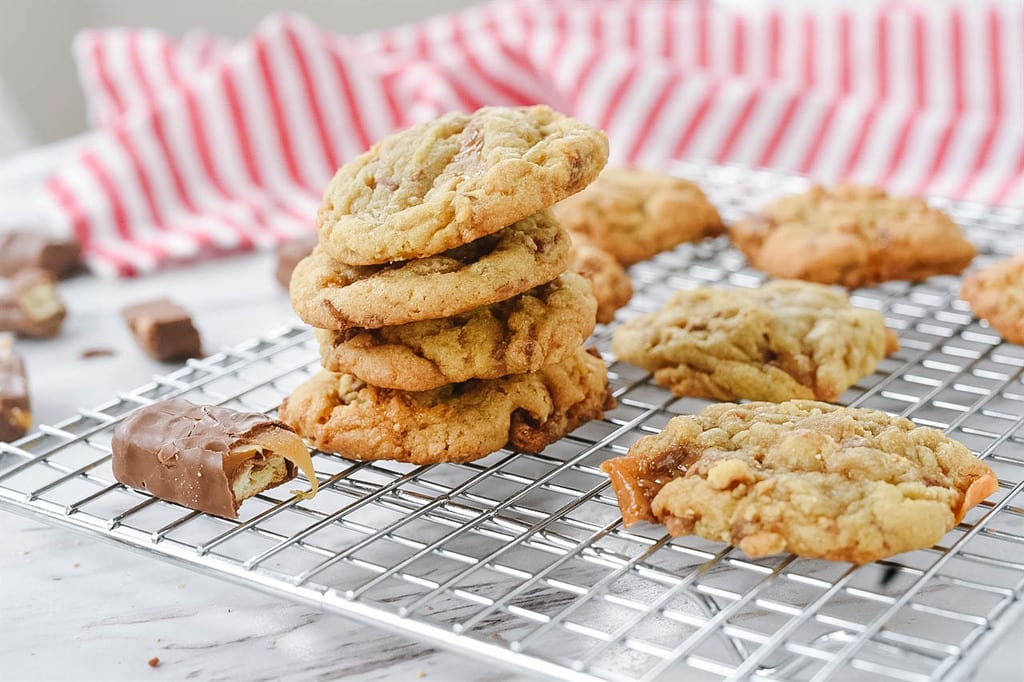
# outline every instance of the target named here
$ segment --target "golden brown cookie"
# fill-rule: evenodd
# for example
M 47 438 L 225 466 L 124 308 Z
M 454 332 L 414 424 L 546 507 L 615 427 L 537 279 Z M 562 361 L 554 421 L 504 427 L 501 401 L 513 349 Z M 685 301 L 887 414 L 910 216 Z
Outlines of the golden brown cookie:
M 585 234 L 599 247 L 610 253 L 627 266 L 684 243 L 720 234 L 725 230 L 717 211 L 696 184 L 679 178 L 633 168 L 612 168 L 606 170 L 586 189 L 551 208 L 556 217 L 570 231 Z
M 568 267 L 570 237 L 545 210 L 493 234 L 439 255 L 417 260 L 374 266 L 347 266 L 333 261 L 321 246 L 295 267 L 290 287 L 292 305 L 301 319 L 314 327 L 338 330 L 359 327 L 370 329 L 450 316 L 506 299 L 554 279 Z
M 964 279 L 961 290 L 961 297 L 969 303 L 976 316 L 984 319 L 1007 341 L 1017 344 L 1024 344 L 1024 251 L 1012 257 L 1001 261 L 972 274 Z
M 419 393 L 372 387 L 351 375 L 322 371 L 297 388 L 281 405 L 279 417 L 320 450 L 362 460 L 391 459 L 421 464 L 471 461 L 504 447 L 536 453 L 589 420 L 602 418 L 604 410 L 614 408 L 614 400 L 608 390 L 606 368 L 601 357 L 581 349 L 567 359 L 534 372 L 487 380 L 472 380 Z
M 632 284 L 628 274 L 613 256 L 595 245 L 585 236 L 577 233 L 572 235 L 569 269 L 589 279 L 592 285 L 594 296 L 597 300 L 597 321 L 603 324 L 611 323 L 614 319 L 615 311 L 627 304 L 633 295 Z
M 741 399 L 782 401 L 797 398 L 812 398 L 833 401 L 861 377 L 871 374 L 881 359 L 898 348 L 897 337 L 886 328 L 881 313 L 852 306 L 844 292 L 831 287 L 793 280 L 774 281 L 756 289 L 720 289 L 707 287 L 675 293 L 660 310 L 629 320 L 615 330 L 611 347 L 618 358 L 653 372 L 657 382 L 681 396 L 697 396 L 722 400 Z
M 411 391 L 422 391 L 472 379 L 486 379 L 535 371 L 573 355 L 594 329 L 596 305 L 588 280 L 573 273 L 565 273 L 556 280 L 509 299 L 450 317 L 370 330 L 359 328 L 341 331 L 316 330 L 323 366 L 330 371 L 349 373 L 373 386 Z
M 451 113 L 388 137 L 340 169 L 326 189 L 318 217 L 321 247 L 336 260 L 351 265 L 367 265 L 427 257 L 469 243 L 537 212 L 582 189 L 594 179 L 606 163 L 608 150 L 604 133 L 544 106 L 483 108 L 471 114 Z
M 610 475 L 626 525 L 641 520 L 663 523 L 673 536 L 692 534 L 736 545 L 752 558 L 788 551 L 806 557 L 864 563 L 935 544 L 962 519 L 965 513 L 999 488 L 993 471 L 961 444 L 944 436 L 941 432 L 883 412 L 810 401 L 791 401 L 783 403 L 714 404 L 695 416 L 674 417 L 660 434 L 640 439 L 625 456 L 604 462 L 601 467 Z
M 973 259 L 977 250 L 962 236 L 960 228 L 947 214 L 930 206 L 920 197 L 891 197 L 881 189 L 840 184 L 833 188 L 815 187 L 802 194 L 780 198 L 757 215 L 737 223 L 730 228 L 730 238 L 753 266 L 776 277 L 801 279 L 850 287 L 867 286 L 890 280 L 921 280 L 937 274 L 959 274 Z

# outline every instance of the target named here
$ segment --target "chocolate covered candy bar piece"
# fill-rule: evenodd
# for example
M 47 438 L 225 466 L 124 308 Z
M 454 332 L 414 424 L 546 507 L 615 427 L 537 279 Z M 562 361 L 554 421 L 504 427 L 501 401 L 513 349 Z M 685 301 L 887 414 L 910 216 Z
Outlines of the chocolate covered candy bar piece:
M 309 497 L 316 493 L 317 481 L 309 452 L 301 439 L 290 427 L 261 413 L 247 413 L 217 406 L 196 405 L 182 398 L 174 398 L 141 408 L 129 415 L 116 429 L 112 443 L 114 477 L 121 483 L 150 492 L 155 496 L 199 511 L 234 519 L 243 500 L 296 477 L 296 469 L 301 469 L 313 485 L 310 493 L 297 493 Z
M 55 286 L 52 275 L 46 271 L 38 268 L 29 268 L 21 270 L 9 278 L 0 278 L 0 332 L 13 332 L 22 336 L 38 338 L 52 337 L 57 334 L 66 315 L 64 304 Z
M 201 340 L 189 314 L 184 308 L 166 298 L 131 305 L 122 311 L 125 319 L 136 340 L 146 353 L 160 361 L 169 361 L 201 356 Z
M 291 275 L 299 261 L 311 254 L 318 241 L 317 236 L 313 235 L 287 241 L 279 245 L 277 249 L 277 258 L 276 279 L 285 289 L 289 289 Z
M 12 441 L 23 436 L 31 425 L 30 403 L 27 378 L 22 360 L 14 351 L 9 338 L 0 338 L 0 441 L 7 442 Z
M 64 278 L 76 272 L 81 266 L 81 249 L 79 243 L 70 239 L 63 239 L 26 231 L 15 231 L 0 234 L 0 276 L 9 277 L 26 268 L 38 268 L 48 271 L 56 278 Z

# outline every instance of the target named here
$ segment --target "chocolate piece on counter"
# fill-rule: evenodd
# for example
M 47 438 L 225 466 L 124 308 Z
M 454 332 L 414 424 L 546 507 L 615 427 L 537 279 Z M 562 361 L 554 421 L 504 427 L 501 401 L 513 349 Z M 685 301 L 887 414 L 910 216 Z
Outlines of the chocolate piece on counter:
M 112 443 L 112 464 L 114 477 L 121 483 L 150 492 L 155 496 L 192 509 L 234 519 L 243 500 L 294 478 L 298 468 L 305 472 L 313 487 L 310 496 L 316 492 L 316 478 L 308 449 L 290 427 L 261 413 L 246 413 L 219 406 L 196 405 L 182 398 L 174 398 L 141 408 L 129 415 L 116 429 Z
M 280 244 L 277 249 L 277 258 L 276 279 L 285 289 L 289 289 L 291 274 L 298 262 L 310 254 L 318 242 L 316 235 L 298 238 Z
M 102 347 L 85 348 L 79 354 L 80 359 L 89 359 L 101 357 L 109 357 L 115 355 L 114 349 Z
M 64 278 L 78 271 L 81 265 L 81 248 L 77 241 L 66 239 L 62 239 L 27 231 L 16 231 L 0 234 L 0 276 L 9 277 L 24 269 L 34 267 L 48 271 L 56 278 Z
M 23 363 L 11 346 L 10 338 L 0 339 L 0 441 L 7 442 L 12 441 L 24 435 L 31 425 L 31 414 L 27 378 Z
M 122 313 L 129 327 L 139 344 L 148 355 L 163 362 L 201 356 L 201 340 L 189 314 L 183 307 L 165 298 L 132 305 L 125 308 Z
M 13 332 L 22 336 L 38 338 L 52 337 L 57 334 L 66 315 L 66 310 L 50 273 L 38 268 L 30 268 L 21 270 L 8 279 L 0 279 L 0 332 Z

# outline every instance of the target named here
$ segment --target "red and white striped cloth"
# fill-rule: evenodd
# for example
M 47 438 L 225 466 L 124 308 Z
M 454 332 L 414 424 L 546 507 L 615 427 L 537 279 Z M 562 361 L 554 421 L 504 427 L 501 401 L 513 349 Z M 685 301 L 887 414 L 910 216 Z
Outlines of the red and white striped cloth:
M 1024 204 L 1024 5 L 1014 2 L 872 4 L 868 7 L 792 8 L 779 3 L 737 7 L 668 0 L 500 0 L 451 16 L 362 36 L 337 36 L 296 15 L 266 18 L 250 37 L 233 45 L 198 32 L 178 41 L 145 29 L 89 31 L 79 36 L 74 47 L 92 118 L 99 129 L 80 154 L 51 177 L 46 192 L 62 226 L 82 241 L 91 264 L 100 272 L 128 275 L 201 256 L 250 249 L 310 231 L 321 191 L 336 167 L 388 133 L 448 110 L 543 102 L 607 130 L 614 162 L 660 167 L 677 158 L 702 158 L 797 171 L 824 181 L 843 179 L 883 184 L 898 192 L 939 194 L 993 203 Z

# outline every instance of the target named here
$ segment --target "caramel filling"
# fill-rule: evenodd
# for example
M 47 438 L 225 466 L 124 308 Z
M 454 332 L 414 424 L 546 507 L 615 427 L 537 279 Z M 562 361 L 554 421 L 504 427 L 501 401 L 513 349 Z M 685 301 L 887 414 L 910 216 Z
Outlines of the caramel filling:
M 280 428 L 274 428 L 263 432 L 249 442 L 240 444 L 232 449 L 230 457 L 232 462 L 226 465 L 229 477 L 243 464 L 257 456 L 261 456 L 265 451 L 278 455 L 291 462 L 302 471 L 311 483 L 311 489 L 307 491 L 294 490 L 289 491 L 305 499 L 312 499 L 318 491 L 318 481 L 309 451 L 299 436 L 293 432 Z
M 628 526 L 638 521 L 659 522 L 651 510 L 652 501 L 668 482 L 685 474 L 689 466 L 697 459 L 697 454 L 682 448 L 671 450 L 653 459 L 643 459 L 629 455 L 608 460 L 600 466 L 609 476 L 617 497 L 624 524 Z

